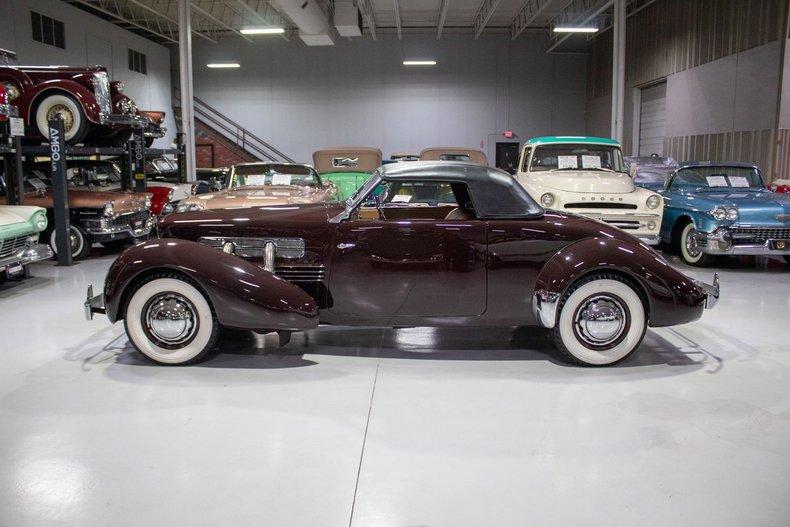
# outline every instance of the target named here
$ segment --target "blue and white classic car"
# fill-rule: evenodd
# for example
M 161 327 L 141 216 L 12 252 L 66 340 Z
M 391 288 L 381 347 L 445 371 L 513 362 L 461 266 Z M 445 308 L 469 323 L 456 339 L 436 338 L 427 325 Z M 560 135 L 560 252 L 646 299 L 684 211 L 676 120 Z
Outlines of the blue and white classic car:
M 790 264 L 790 195 L 774 193 L 767 189 L 759 169 L 752 165 L 734 162 L 694 162 L 683 163 L 668 179 L 661 193 L 665 204 L 661 233 L 661 240 L 677 249 L 686 263 L 697 266 L 710 265 L 717 255 L 782 255 Z

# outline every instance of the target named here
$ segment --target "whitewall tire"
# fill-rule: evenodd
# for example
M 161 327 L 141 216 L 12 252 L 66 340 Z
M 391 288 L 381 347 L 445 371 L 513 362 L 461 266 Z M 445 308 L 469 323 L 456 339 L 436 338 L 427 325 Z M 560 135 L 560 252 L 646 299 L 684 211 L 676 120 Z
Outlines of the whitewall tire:
M 208 299 L 193 285 L 180 277 L 170 276 L 158 276 L 142 284 L 131 295 L 126 306 L 125 315 L 125 328 L 130 341 L 137 351 L 156 363 L 170 365 L 182 365 L 194 363 L 204 360 L 212 354 L 219 334 L 219 326 Z
M 64 140 L 71 145 L 81 142 L 86 134 L 88 123 L 81 106 L 75 99 L 70 96 L 62 94 L 55 94 L 44 97 L 38 104 L 35 115 L 35 121 L 39 132 L 45 139 L 49 140 L 49 129 L 48 120 L 59 115 L 64 120 Z
M 91 249 L 91 244 L 86 233 L 82 228 L 75 225 L 70 225 L 69 235 L 70 239 L 69 241 L 72 253 L 72 259 L 76 261 L 86 259 Z M 49 244 L 55 256 L 57 256 L 56 229 L 53 229 L 50 233 Z
M 599 275 L 583 279 L 574 285 L 564 294 L 559 306 L 559 313 L 552 333 L 556 346 L 572 362 L 587 366 L 602 366 L 611 365 L 623 360 L 633 353 L 642 341 L 647 327 L 647 314 L 641 298 L 632 286 L 614 276 Z
M 711 264 L 714 258 L 713 256 L 704 253 L 698 248 L 693 235 L 695 228 L 694 223 L 688 223 L 682 230 L 679 237 L 679 252 L 684 262 L 693 266 L 703 267 Z

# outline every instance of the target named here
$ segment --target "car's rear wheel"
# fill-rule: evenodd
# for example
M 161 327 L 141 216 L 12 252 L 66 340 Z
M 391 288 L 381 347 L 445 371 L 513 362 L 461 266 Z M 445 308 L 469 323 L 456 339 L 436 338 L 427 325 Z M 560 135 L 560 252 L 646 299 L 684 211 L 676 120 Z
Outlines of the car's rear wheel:
M 692 266 L 705 267 L 712 265 L 715 261 L 715 257 L 704 253 L 699 247 L 695 233 L 694 223 L 688 223 L 682 229 L 678 238 L 678 247 L 680 255 L 684 262 Z
M 91 244 L 86 231 L 76 225 L 70 225 L 69 236 L 69 243 L 74 261 L 86 259 L 91 249 Z M 50 232 L 49 243 L 55 256 L 57 256 L 56 229 L 54 229 Z
M 647 315 L 645 306 L 638 292 L 630 284 L 614 275 L 594 275 L 579 281 L 568 289 L 559 303 L 557 320 L 551 334 L 560 352 L 573 363 L 588 366 L 601 366 L 612 365 L 625 359 L 633 353 L 642 341 L 647 328 Z
M 175 275 L 163 275 L 153 277 L 140 285 L 131 293 L 125 309 L 125 326 L 128 337 L 135 349 L 147 358 L 157 363 L 167 365 L 184 365 L 199 362 L 206 359 L 213 354 L 219 331 L 219 324 L 207 297 L 195 285 L 183 278 Z
M 59 117 L 63 120 L 64 128 L 64 139 L 67 144 L 74 145 L 83 141 L 88 131 L 89 123 L 80 104 L 71 96 L 59 93 L 44 97 L 36 106 L 35 118 L 38 131 L 45 140 L 49 140 L 49 120 Z

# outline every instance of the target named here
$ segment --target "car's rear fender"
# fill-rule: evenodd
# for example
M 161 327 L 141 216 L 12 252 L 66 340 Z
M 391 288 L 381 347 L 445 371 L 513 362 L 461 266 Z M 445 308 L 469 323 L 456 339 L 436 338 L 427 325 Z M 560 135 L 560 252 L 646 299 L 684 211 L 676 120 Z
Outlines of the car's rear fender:
M 237 257 L 199 243 L 185 240 L 164 238 L 138 244 L 123 252 L 110 268 L 105 283 L 104 292 L 107 317 L 113 322 L 123 318 L 126 301 L 138 284 L 155 275 L 166 273 L 182 275 L 204 291 L 209 298 L 218 320 L 223 326 L 240 329 L 299 330 L 309 329 L 318 326 L 318 312 L 315 301 L 301 289 L 256 265 Z
M 592 273 L 600 272 L 612 274 L 631 282 L 645 300 L 651 326 L 662 326 L 682 323 L 698 319 L 704 307 L 705 293 L 690 279 L 672 267 L 663 257 L 637 241 L 631 242 L 614 238 L 595 237 L 581 240 L 565 247 L 556 253 L 545 265 L 539 274 L 535 287 L 536 297 L 544 301 L 559 300 L 568 288 L 579 279 Z

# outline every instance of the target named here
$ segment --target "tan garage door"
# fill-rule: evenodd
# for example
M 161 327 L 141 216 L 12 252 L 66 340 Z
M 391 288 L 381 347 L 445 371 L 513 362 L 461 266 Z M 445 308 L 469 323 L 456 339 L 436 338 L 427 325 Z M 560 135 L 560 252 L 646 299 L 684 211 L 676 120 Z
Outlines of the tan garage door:
M 666 82 L 641 89 L 639 151 L 639 156 L 648 156 L 654 154 L 663 155 L 664 140 L 666 119 L 665 113 L 666 107 Z

